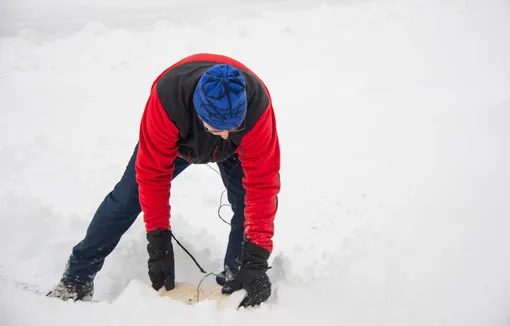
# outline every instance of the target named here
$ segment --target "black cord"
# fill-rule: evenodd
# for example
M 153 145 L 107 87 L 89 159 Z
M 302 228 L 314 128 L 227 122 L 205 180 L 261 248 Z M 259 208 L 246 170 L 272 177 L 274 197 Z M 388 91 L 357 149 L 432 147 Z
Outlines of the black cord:
M 217 213 L 218 213 L 218 217 L 225 223 L 230 226 L 231 224 L 224 219 L 222 218 L 221 213 L 221 208 L 224 207 L 231 207 L 231 205 L 229 204 L 223 204 L 223 194 L 227 191 L 226 189 L 221 193 L 220 200 L 220 205 L 219 205 Z
M 227 203 L 223 203 L 223 196 L 227 190 L 226 188 L 221 194 L 220 197 L 220 203 L 217 212 L 219 219 L 221 220 L 226 224 L 230 226 L 231 224 L 224 219 L 221 215 L 221 209 L 224 207 L 231 207 L 231 205 Z M 217 173 L 221 178 L 221 173 L 219 172 L 208 164 L 207 165 L 208 167 Z M 229 177 L 228 175 L 227 180 L 229 179 L 230 175 L 229 173 Z M 232 170 L 230 173 L 232 173 L 233 169 Z
M 208 276 L 213 275 L 217 276 L 219 274 L 211 273 L 207 273 L 200 265 L 194 257 L 177 239 L 172 232 L 172 237 L 176 242 L 189 256 L 194 262 L 202 273 L 206 274 L 199 283 L 197 287 L 197 302 L 199 301 L 200 289 L 200 287 L 202 283 Z M 228 225 L 232 225 L 226 221 L 226 220 L 222 218 L 221 213 L 221 208 L 226 206 L 231 207 L 231 205 L 229 204 L 223 203 L 223 196 L 226 191 L 227 193 L 227 189 L 226 189 L 221 193 L 220 198 L 220 204 L 218 208 L 218 216 L 222 221 Z M 212 167 L 208 164 L 207 165 L 207 166 L 217 173 L 221 177 L 222 177 L 221 173 Z M 230 177 L 230 174 L 226 177 L 228 181 Z M 238 166 L 235 166 L 230 173 L 237 167 Z
M 208 164 L 207 165 L 208 167 L 214 171 L 219 175 L 220 175 L 221 178 L 221 173 L 212 167 Z
M 216 276 L 219 275 L 211 272 L 204 276 L 197 286 L 197 302 L 199 302 L 200 291 L 200 287 L 202 283 L 208 276 L 212 275 Z
M 200 265 L 190 252 L 184 248 L 184 247 L 176 238 L 172 232 L 172 236 L 173 238 L 177 243 L 191 258 L 195 263 L 202 273 L 207 273 Z

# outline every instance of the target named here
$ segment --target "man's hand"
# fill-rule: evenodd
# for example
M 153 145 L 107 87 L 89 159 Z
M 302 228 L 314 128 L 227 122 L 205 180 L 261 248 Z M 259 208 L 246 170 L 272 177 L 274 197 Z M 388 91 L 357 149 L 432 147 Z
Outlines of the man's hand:
M 175 276 L 174 257 L 173 246 L 171 241 L 172 235 L 171 230 L 157 230 L 152 232 L 147 232 L 147 238 L 148 242 L 147 250 L 149 254 L 148 266 L 148 270 L 149 277 L 152 283 L 152 287 L 157 291 L 164 285 L 167 291 L 175 288 Z
M 222 293 L 226 294 L 230 294 L 241 289 L 245 289 L 247 294 L 241 303 L 240 307 L 256 306 L 265 301 L 271 296 L 271 284 L 266 272 L 268 268 L 267 260 L 270 254 L 267 250 L 257 245 L 247 241 L 243 248 L 242 260 L 242 264 L 239 271 L 223 286 Z

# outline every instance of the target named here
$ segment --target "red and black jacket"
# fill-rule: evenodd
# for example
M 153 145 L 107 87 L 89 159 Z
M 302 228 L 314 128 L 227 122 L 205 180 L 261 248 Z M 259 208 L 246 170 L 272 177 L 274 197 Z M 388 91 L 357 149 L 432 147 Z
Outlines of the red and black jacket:
M 244 173 L 243 185 L 246 191 L 245 200 L 245 235 L 252 242 L 272 252 L 273 247 L 274 221 L 277 208 L 277 195 L 280 190 L 279 172 L 280 168 L 280 151 L 275 118 L 269 91 L 262 81 L 249 69 L 238 61 L 225 56 L 209 54 L 197 54 L 185 58 L 165 70 L 153 83 L 141 122 L 138 154 L 136 161 L 136 177 L 139 187 L 139 198 L 147 231 L 170 228 L 170 192 L 175 158 L 179 156 L 195 164 L 203 164 L 213 162 L 220 162 L 237 153 Z M 225 63 L 234 66 L 242 73 L 245 80 L 248 103 L 247 112 L 242 131 L 229 134 L 228 140 L 224 140 L 220 137 L 207 133 L 193 106 L 193 93 L 202 74 L 209 68 L 217 63 Z

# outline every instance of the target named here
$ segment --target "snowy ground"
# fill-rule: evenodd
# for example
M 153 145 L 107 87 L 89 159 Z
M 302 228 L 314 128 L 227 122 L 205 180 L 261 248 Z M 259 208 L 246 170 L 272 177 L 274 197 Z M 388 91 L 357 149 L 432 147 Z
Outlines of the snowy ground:
M 383 1 L 269 2 L 223 0 L 214 6 L 198 0 L 183 4 L 153 0 L 140 4 L 115 0 L 82 3 L 57 0 L 46 2 L 5 0 L 0 5 L 0 219 L 0 325 L 282 325 L 416 325 L 497 326 L 510 325 L 510 59 L 510 2 L 506 0 Z M 72 246 L 80 240 L 98 204 L 119 179 L 136 142 L 139 122 L 152 80 L 171 63 L 194 52 L 213 52 L 231 55 L 248 65 L 266 81 L 274 100 L 282 147 L 282 182 L 271 277 L 280 290 L 272 302 L 250 311 L 218 310 L 208 302 L 191 307 L 159 297 L 150 289 L 147 275 L 144 226 L 140 218 L 122 240 L 96 279 L 96 303 L 65 303 L 33 293 L 45 293 L 58 281 Z M 176 179 L 172 194 L 173 226 L 178 237 L 207 269 L 218 273 L 223 257 L 228 227 L 215 216 L 223 186 L 218 175 L 207 166 L 194 166 Z M 201 277 L 194 263 L 177 248 L 177 279 L 196 283 Z

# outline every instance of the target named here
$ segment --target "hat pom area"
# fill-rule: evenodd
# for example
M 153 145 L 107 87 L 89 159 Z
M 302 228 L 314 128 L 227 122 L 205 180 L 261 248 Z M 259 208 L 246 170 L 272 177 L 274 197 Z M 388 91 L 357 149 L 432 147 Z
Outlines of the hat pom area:
M 193 100 L 197 113 L 203 121 L 218 130 L 229 130 L 239 127 L 242 123 L 246 115 L 247 104 L 246 87 L 245 79 L 238 69 L 229 64 L 217 64 L 208 69 L 201 77 L 195 89 Z

